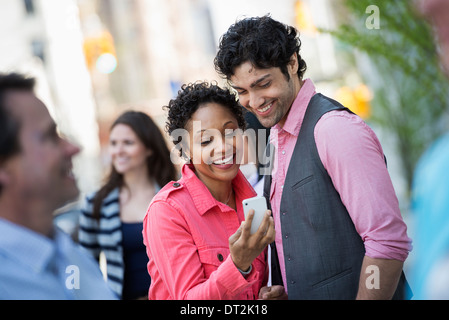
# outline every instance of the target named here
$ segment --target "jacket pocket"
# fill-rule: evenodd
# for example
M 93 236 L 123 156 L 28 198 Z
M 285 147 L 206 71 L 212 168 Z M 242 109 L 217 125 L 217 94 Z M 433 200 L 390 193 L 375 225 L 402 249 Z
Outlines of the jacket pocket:
M 331 283 L 340 279 L 352 273 L 352 269 L 351 267 L 349 268 L 344 270 L 332 276 L 322 280 L 321 280 L 311 286 L 315 289 L 320 288 Z
M 314 180 L 314 176 L 313 174 L 308 176 L 304 178 L 303 178 L 296 182 L 291 186 L 291 189 L 294 190 Z
M 199 257 L 203 267 L 205 273 L 205 277 L 208 278 L 212 272 L 213 272 L 225 261 L 229 254 L 229 248 L 225 247 L 199 247 L 198 250 Z

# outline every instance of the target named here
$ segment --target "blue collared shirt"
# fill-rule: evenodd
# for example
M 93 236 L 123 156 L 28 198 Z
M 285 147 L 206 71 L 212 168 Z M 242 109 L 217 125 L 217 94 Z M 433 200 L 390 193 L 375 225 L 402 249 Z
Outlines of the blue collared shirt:
M 0 299 L 56 299 L 61 300 L 70 299 L 117 299 L 115 295 L 109 288 L 103 279 L 97 263 L 64 233 L 58 229 L 55 229 L 53 240 L 49 238 L 23 227 L 0 218 Z
M 413 187 L 411 206 L 415 221 L 415 253 L 412 266 L 410 280 L 414 294 L 414 299 L 449 299 L 449 280 L 447 266 L 449 266 L 449 169 L 449 134 L 448 132 L 431 145 L 422 156 L 416 166 Z

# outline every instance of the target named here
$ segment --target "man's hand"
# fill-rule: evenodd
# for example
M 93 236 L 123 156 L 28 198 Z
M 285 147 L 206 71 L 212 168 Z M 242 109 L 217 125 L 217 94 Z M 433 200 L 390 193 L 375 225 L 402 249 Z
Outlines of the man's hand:
M 266 286 L 261 288 L 259 292 L 259 299 L 264 300 L 287 300 L 288 296 L 284 289 L 284 287 L 280 285 L 275 285 L 270 287 Z

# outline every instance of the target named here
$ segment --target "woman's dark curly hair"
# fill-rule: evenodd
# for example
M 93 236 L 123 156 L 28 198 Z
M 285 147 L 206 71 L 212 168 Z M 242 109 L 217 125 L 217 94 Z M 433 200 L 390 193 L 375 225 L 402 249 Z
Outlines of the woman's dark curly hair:
M 220 39 L 219 49 L 214 61 L 215 68 L 217 72 L 229 80 L 234 73 L 236 67 L 247 61 L 251 62 L 255 67 L 263 69 L 274 67 L 279 67 L 289 80 L 287 66 L 292 55 L 296 52 L 298 59 L 299 66 L 298 71 L 298 76 L 301 80 L 307 68 L 306 64 L 299 54 L 301 43 L 298 32 L 294 27 L 286 25 L 277 21 L 268 15 L 261 17 L 256 17 L 246 18 L 235 23 L 228 30 Z
M 184 84 L 178 92 L 178 94 L 176 98 L 169 101 L 168 106 L 164 106 L 163 109 L 168 111 L 168 115 L 165 128 L 175 146 L 181 141 L 182 137 L 171 134 L 178 129 L 187 129 L 186 126 L 192 116 L 202 104 L 214 102 L 221 105 L 228 109 L 235 117 L 238 123 L 239 128 L 243 130 L 245 129 L 246 122 L 243 116 L 243 109 L 240 105 L 235 95 L 225 88 L 220 88 L 215 82 L 211 83 L 205 82 L 195 82 L 197 83 Z

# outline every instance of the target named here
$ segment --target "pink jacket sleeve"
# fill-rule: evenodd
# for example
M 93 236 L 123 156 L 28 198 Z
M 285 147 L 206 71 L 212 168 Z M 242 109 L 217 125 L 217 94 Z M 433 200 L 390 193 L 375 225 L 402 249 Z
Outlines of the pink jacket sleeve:
M 144 221 L 144 241 L 148 248 L 153 261 L 161 279 L 153 279 L 152 281 L 161 280 L 169 292 L 171 298 L 178 300 L 188 299 L 192 300 L 215 299 L 236 299 L 243 290 L 253 285 L 258 280 L 258 272 L 253 270 L 246 279 L 238 271 L 229 255 L 217 269 L 211 273 L 210 277 L 206 278 L 197 248 L 190 233 L 188 225 L 182 213 L 177 209 L 165 202 L 153 202 Z

